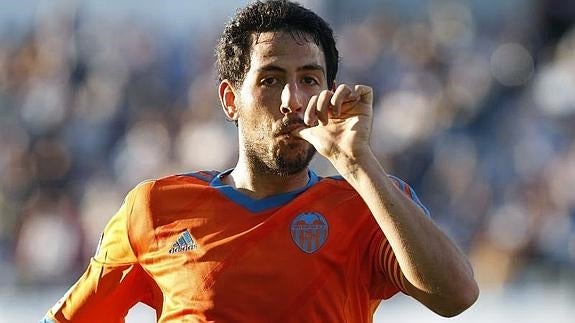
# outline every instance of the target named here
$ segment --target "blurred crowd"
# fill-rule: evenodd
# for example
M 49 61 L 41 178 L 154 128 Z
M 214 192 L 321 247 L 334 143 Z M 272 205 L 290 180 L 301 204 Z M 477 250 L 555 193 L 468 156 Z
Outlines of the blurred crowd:
M 575 281 L 575 49 L 575 6 L 568 1 L 525 1 L 499 15 L 477 8 L 474 1 L 431 1 L 414 16 L 368 1 L 372 6 L 356 18 L 351 7 L 356 2 L 336 1 L 338 11 L 314 2 L 336 31 L 341 57 L 339 82 L 368 84 L 375 89 L 373 148 L 388 171 L 411 183 L 437 223 L 455 239 L 471 259 L 481 285 L 499 288 L 528 280 Z M 236 127 L 225 120 L 218 103 L 213 51 L 223 20 L 176 37 L 164 28 L 125 16 L 105 16 L 89 14 L 75 1 L 38 14 L 27 25 L 0 24 L 0 286 L 37 286 L 75 282 L 93 253 L 105 223 L 116 211 L 128 190 L 144 179 L 201 169 L 224 170 L 234 165 L 237 147 Z M 322 175 L 333 175 L 335 170 L 318 157 L 312 165 Z

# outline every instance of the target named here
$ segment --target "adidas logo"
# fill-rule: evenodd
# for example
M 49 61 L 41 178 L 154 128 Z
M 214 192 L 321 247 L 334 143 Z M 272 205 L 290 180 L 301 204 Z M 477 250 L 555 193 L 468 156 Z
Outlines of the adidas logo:
M 186 229 L 180 236 L 177 240 L 172 246 L 169 251 L 170 254 L 197 249 L 198 247 L 197 243 L 194 241 L 190 233 Z

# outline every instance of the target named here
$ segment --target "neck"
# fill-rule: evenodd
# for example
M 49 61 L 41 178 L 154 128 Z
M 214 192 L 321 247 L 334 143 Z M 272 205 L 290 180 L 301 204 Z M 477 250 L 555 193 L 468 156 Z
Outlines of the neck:
M 304 187 L 307 183 L 309 179 L 307 168 L 299 172 L 292 175 L 283 176 L 275 174 L 265 173 L 256 170 L 254 166 L 240 159 L 233 171 L 222 179 L 223 183 L 231 186 L 252 198 L 259 199 L 278 194 L 290 192 Z

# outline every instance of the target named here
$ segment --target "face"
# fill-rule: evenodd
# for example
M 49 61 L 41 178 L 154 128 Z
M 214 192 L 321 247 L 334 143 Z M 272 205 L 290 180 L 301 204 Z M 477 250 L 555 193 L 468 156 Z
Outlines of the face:
M 281 32 L 277 33 L 267 32 L 254 37 L 250 62 L 250 68 L 240 88 L 236 90 L 234 103 L 236 107 L 241 149 L 250 162 L 259 171 L 285 176 L 297 173 L 305 169 L 315 153 L 314 147 L 305 140 L 289 135 L 295 128 L 305 126 L 303 122 L 303 113 L 311 97 L 327 87 L 325 68 L 325 59 L 322 51 L 318 45 L 299 36 Z

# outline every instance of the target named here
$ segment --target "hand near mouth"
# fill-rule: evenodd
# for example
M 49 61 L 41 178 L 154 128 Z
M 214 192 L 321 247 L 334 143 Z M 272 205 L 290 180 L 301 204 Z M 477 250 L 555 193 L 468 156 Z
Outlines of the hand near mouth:
M 287 135 L 285 134 L 293 135 L 294 131 L 303 129 L 308 127 L 305 123 L 303 119 L 298 118 L 294 118 L 288 119 L 287 117 L 283 119 L 280 127 L 276 134 L 277 135 Z
M 311 143 L 320 154 L 329 159 L 337 169 L 342 157 L 347 161 L 358 158 L 362 155 L 371 151 L 369 144 L 372 122 L 372 110 L 373 93 L 370 87 L 362 85 L 356 85 L 353 89 L 347 85 L 341 83 L 335 91 L 324 90 L 311 98 L 304 113 L 304 119 L 306 127 L 298 126 L 293 128 L 292 135 L 302 138 Z

